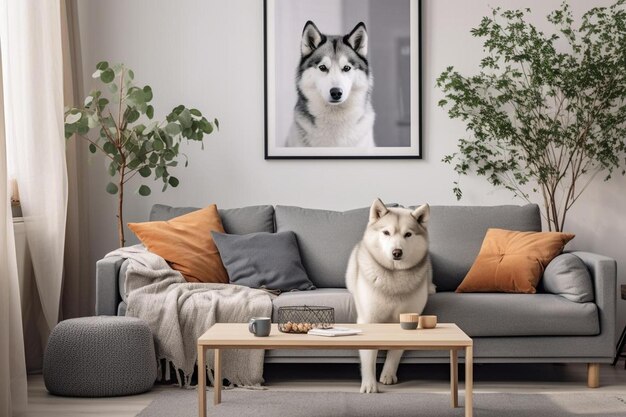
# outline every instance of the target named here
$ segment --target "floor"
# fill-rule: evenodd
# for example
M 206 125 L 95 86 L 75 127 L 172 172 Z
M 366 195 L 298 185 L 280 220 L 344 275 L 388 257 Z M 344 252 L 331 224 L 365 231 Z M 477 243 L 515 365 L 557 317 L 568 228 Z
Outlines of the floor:
M 475 392 L 517 392 L 521 393 L 544 392 L 584 392 L 589 390 L 586 386 L 586 366 L 582 364 L 481 364 L 474 366 Z M 180 388 L 170 385 L 157 385 L 150 393 L 126 397 L 95 399 L 65 398 L 51 396 L 47 392 L 41 375 L 31 375 L 29 379 L 29 405 L 24 417 L 46 416 L 47 417 L 134 416 L 149 404 L 160 391 Z M 267 364 L 265 371 L 267 389 L 303 391 L 342 391 L 357 392 L 360 385 L 358 364 Z M 449 392 L 449 366 L 444 364 L 422 365 L 401 365 L 398 376 L 401 382 L 394 386 L 385 386 L 382 390 L 401 392 L 415 391 L 432 392 Z M 597 390 L 623 394 L 626 390 L 626 371 L 622 360 L 616 367 L 601 365 L 601 387 Z M 458 378 L 463 381 L 462 368 Z

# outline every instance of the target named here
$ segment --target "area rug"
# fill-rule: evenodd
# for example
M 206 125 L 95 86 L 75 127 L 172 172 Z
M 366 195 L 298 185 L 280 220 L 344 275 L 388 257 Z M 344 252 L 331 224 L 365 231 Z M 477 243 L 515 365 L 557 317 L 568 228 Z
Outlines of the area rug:
M 348 416 L 371 417 L 391 416 L 398 417 L 418 416 L 433 417 L 459 417 L 464 415 L 462 394 L 459 399 L 461 408 L 451 409 L 449 395 L 442 394 L 410 393 L 395 393 L 389 392 L 369 395 L 343 392 L 316 392 L 227 390 L 223 392 L 221 405 L 212 406 L 212 392 L 207 390 L 208 415 L 212 417 L 344 417 Z M 529 394 L 479 393 L 474 395 L 474 416 L 479 417 L 534 417 L 541 416 L 560 417 L 583 416 L 622 417 L 626 416 L 626 394 L 578 393 L 568 394 Z M 138 415 L 142 417 L 159 417 L 164 416 L 194 417 L 198 415 L 196 390 L 168 390 L 159 394 L 155 400 Z

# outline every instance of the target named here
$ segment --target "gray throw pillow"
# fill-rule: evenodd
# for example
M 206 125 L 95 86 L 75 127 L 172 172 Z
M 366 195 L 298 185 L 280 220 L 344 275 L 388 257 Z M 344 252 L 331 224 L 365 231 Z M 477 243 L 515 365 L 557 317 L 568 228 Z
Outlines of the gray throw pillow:
M 292 232 L 270 233 L 262 232 L 243 235 L 235 235 L 211 232 L 229 277 L 231 283 L 256 288 L 285 291 L 316 289 L 309 279 L 301 260 L 296 235 Z
M 566 253 L 554 258 L 545 269 L 541 283 L 545 292 L 561 295 L 568 300 L 581 303 L 590 302 L 594 301 L 594 295 L 592 281 L 589 272 L 581 259 L 572 254 Z

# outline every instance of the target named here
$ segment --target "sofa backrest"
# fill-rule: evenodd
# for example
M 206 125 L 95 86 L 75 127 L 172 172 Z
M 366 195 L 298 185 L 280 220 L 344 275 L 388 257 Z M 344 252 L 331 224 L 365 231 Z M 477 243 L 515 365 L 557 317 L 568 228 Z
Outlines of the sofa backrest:
M 539 208 L 535 203 L 522 206 L 509 205 L 495 206 L 431 206 L 431 215 L 428 225 L 431 261 L 433 268 L 433 277 L 438 292 L 445 291 L 454 291 L 461 282 L 471 267 L 479 251 L 488 228 L 498 228 L 522 231 L 541 231 L 541 220 Z
M 361 239 L 369 218 L 369 208 L 362 208 L 343 212 L 287 206 L 275 206 L 276 228 L 277 232 L 291 230 L 296 234 L 302 260 L 304 266 L 310 279 L 316 287 L 321 288 L 345 287 L 345 273 L 348 260 L 352 250 Z
M 233 234 L 245 234 L 259 232 L 274 233 L 274 208 L 270 205 L 261 205 L 238 208 L 226 209 L 218 209 L 226 233 Z M 155 204 L 152 208 L 150 214 L 150 221 L 166 221 L 179 216 L 198 210 L 200 208 L 192 207 L 172 207 L 167 205 Z
M 267 205 L 228 209 L 219 209 L 225 231 L 232 234 L 244 234 L 257 232 L 292 231 L 296 234 L 303 264 L 312 282 L 319 288 L 345 287 L 345 272 L 351 251 L 361 239 L 369 218 L 369 207 L 342 212 L 286 206 L 271 206 Z M 541 231 L 541 220 L 539 208 L 535 203 L 523 206 L 508 205 L 498 206 L 431 206 L 431 215 L 428 225 L 434 281 L 440 291 L 454 291 L 466 275 L 479 251 L 488 227 L 524 231 Z M 176 208 L 157 204 L 151 210 L 150 221 L 167 220 L 198 209 L 191 207 Z

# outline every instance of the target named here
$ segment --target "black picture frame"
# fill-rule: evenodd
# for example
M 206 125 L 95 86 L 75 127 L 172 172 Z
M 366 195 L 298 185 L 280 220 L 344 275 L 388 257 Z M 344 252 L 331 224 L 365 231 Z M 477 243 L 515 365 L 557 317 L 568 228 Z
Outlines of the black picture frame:
M 270 117 L 273 117 L 272 108 L 276 104 L 269 101 L 269 90 L 274 87 L 268 79 L 268 75 L 274 62 L 270 62 L 268 51 L 271 47 L 268 37 L 268 26 L 269 22 L 268 15 L 278 2 L 287 2 L 292 0 L 263 0 L 264 62 L 264 156 L 265 160 L 299 159 L 299 160 L 314 159 L 423 159 L 423 131 L 422 45 L 422 0 L 409 0 L 411 12 L 415 11 L 418 16 L 411 15 L 411 31 L 408 35 L 413 36 L 410 48 L 411 55 L 417 54 L 416 58 L 411 61 L 410 69 L 411 79 L 411 107 L 410 133 L 411 143 L 407 148 L 412 152 L 399 154 L 378 154 L 377 150 L 387 149 L 390 147 L 372 147 L 369 154 L 361 154 L 355 151 L 355 154 L 345 153 L 347 148 L 324 148 L 324 154 L 320 153 L 318 148 L 313 147 L 291 148 L 298 149 L 302 153 L 287 155 L 275 152 L 276 147 L 271 146 L 272 141 L 276 142 L 275 132 L 270 131 Z M 343 154 L 332 154 L 332 150 L 341 149 Z M 370 0 L 383 2 L 384 0 Z M 413 68 L 416 63 L 417 69 Z

